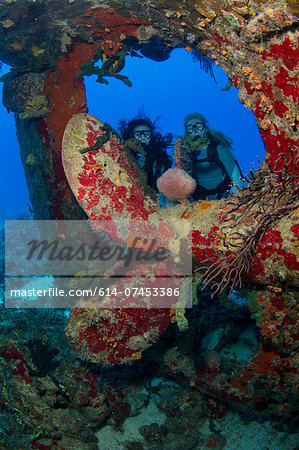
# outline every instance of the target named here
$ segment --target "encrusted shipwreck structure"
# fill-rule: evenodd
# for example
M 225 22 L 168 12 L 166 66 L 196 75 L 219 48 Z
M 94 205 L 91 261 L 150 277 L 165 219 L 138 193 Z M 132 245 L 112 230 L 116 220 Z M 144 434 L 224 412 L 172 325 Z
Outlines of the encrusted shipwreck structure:
M 298 5 L 292 0 L 260 1 L 252 0 L 145 1 L 49 0 L 1 0 L 0 27 L 0 59 L 13 67 L 11 72 L 3 77 L 3 103 L 7 109 L 14 112 L 20 149 L 35 219 L 73 219 L 96 218 L 115 219 L 124 212 L 132 218 L 151 220 L 160 214 L 157 204 L 143 193 L 135 196 L 136 207 L 132 209 L 132 199 L 118 183 L 112 183 L 110 191 L 97 185 L 99 198 L 97 212 L 83 211 L 69 185 L 63 167 L 61 154 L 63 134 L 68 122 L 75 114 L 87 112 L 83 75 L 98 74 L 98 81 L 107 83 L 107 77 L 115 77 L 129 85 L 131 81 L 119 73 L 124 66 L 126 54 L 138 51 L 153 59 L 165 59 L 174 47 L 183 46 L 193 49 L 202 65 L 209 67 L 209 60 L 220 66 L 229 77 L 229 84 L 238 88 L 240 101 L 254 113 L 266 150 L 266 160 L 258 170 L 251 173 L 249 186 L 231 199 L 214 202 L 199 201 L 192 205 L 178 206 L 167 212 L 169 216 L 192 220 L 194 270 L 202 275 L 203 284 L 212 282 L 219 292 L 224 285 L 239 287 L 242 283 L 255 288 L 251 292 L 250 309 L 260 328 L 260 343 L 258 351 L 251 362 L 242 372 L 223 379 L 217 368 L 208 378 L 195 369 L 188 373 L 184 368 L 191 367 L 183 355 L 168 356 L 165 365 L 171 374 L 206 392 L 241 405 L 245 400 L 263 409 L 271 395 L 276 403 L 276 413 L 284 415 L 291 411 L 289 403 L 298 382 L 295 372 L 298 345 L 296 296 L 298 292 L 298 238 L 299 234 L 298 211 L 298 57 Z M 68 330 L 75 348 L 92 360 L 111 364 L 140 357 L 145 346 L 130 348 L 126 344 L 126 328 L 131 322 L 144 334 L 152 330 L 144 328 L 145 317 L 133 311 L 125 318 L 121 313 L 116 319 L 117 324 L 109 329 L 109 321 L 97 322 L 83 310 L 71 316 Z M 150 316 L 158 335 L 173 321 L 173 313 L 153 311 Z M 117 209 L 107 208 L 107 196 Z M 118 138 L 112 137 L 113 145 L 119 148 Z M 85 192 L 80 200 L 89 203 Z M 105 200 L 105 208 L 101 206 L 101 195 Z M 101 69 L 94 64 L 101 59 Z M 103 340 L 110 333 L 110 339 Z

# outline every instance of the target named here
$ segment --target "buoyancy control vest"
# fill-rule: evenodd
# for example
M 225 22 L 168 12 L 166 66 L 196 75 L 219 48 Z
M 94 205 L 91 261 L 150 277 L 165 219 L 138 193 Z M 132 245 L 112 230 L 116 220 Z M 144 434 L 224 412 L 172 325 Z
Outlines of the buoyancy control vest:
M 212 139 L 207 148 L 207 157 L 198 160 L 197 157 L 196 152 L 192 152 L 191 157 L 193 165 L 204 162 L 208 162 L 212 165 L 216 164 L 219 168 L 224 178 L 215 188 L 209 189 L 202 186 L 198 183 L 195 191 L 192 195 L 194 200 L 205 199 L 210 195 L 217 195 L 217 199 L 220 199 L 224 193 L 228 190 L 230 183 L 231 185 L 232 180 L 219 156 L 217 147 L 218 143 Z
M 194 200 L 206 199 L 209 195 L 217 195 L 216 199 L 221 199 L 226 191 L 228 191 L 229 187 L 232 182 L 232 179 L 225 166 L 219 156 L 218 147 L 219 143 L 215 140 L 210 138 L 210 142 L 207 147 L 207 157 L 198 159 L 196 151 L 188 152 L 183 148 L 182 160 L 186 162 L 186 156 L 189 160 L 189 163 L 191 163 L 191 166 L 187 163 L 188 166 L 194 168 L 198 164 L 205 162 L 209 162 L 210 165 L 217 165 L 219 168 L 223 176 L 223 180 L 216 186 L 214 188 L 208 189 L 200 185 L 197 179 L 197 186 L 195 191 L 192 195 Z M 242 175 L 238 162 L 234 158 L 234 161 Z M 192 172 L 188 170 L 188 172 L 192 177 Z

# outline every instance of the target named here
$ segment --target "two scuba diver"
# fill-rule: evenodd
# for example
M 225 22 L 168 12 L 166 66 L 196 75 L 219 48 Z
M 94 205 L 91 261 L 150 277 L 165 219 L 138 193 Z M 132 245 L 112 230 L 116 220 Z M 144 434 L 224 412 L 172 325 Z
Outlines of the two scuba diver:
M 193 202 L 202 199 L 209 200 L 225 198 L 229 195 L 228 191 L 235 193 L 238 187 L 230 185 L 233 183 L 242 189 L 241 172 L 239 166 L 232 153 L 232 140 L 222 133 L 210 128 L 205 117 L 199 113 L 195 112 L 187 115 L 184 119 L 185 132 L 183 136 L 178 136 L 175 143 L 175 158 L 176 166 L 189 174 L 196 182 L 196 188 L 192 196 Z M 120 131 L 122 139 L 127 142 L 133 138 L 140 146 L 140 151 L 134 151 L 134 157 L 147 176 L 147 184 L 157 192 L 157 179 L 172 166 L 172 160 L 167 151 L 171 146 L 172 134 L 168 133 L 163 136 L 157 131 L 153 122 L 148 118 L 140 118 L 120 122 Z

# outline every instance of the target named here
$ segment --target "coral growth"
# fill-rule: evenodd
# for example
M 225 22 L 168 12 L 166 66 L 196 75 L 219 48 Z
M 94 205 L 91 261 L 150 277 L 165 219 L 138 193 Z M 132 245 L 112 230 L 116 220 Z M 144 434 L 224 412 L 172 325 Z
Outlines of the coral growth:
M 127 76 L 123 75 L 119 73 L 125 66 L 125 59 L 127 55 L 142 57 L 134 51 L 131 45 L 124 43 L 120 42 L 119 49 L 116 51 L 110 53 L 106 50 L 105 52 L 105 46 L 99 50 L 93 61 L 86 63 L 81 66 L 82 70 L 77 76 L 76 78 L 79 79 L 85 75 L 89 76 L 93 74 L 97 75 L 96 81 L 104 84 L 108 84 L 106 77 L 113 77 L 122 81 L 128 86 L 131 87 L 132 83 Z M 101 67 L 95 64 L 101 59 L 102 63 Z
M 28 100 L 27 101 L 25 105 L 25 111 L 19 114 L 20 119 L 37 118 L 43 117 L 47 115 L 50 112 L 48 108 L 49 107 L 49 103 L 46 97 L 42 95 L 38 95 Z
M 15 112 L 23 112 L 27 109 L 30 102 L 36 103 L 36 99 L 41 97 L 43 87 L 45 78 L 44 74 L 30 72 L 23 74 L 19 74 L 12 72 L 3 76 L 2 81 L 4 81 L 3 92 L 3 103 L 7 110 Z
M 107 365 L 130 363 L 133 361 L 142 357 L 142 352 L 154 343 L 163 331 L 169 326 L 171 319 L 167 309 L 155 309 L 155 310 L 140 308 L 106 308 L 98 307 L 86 309 L 79 307 L 73 311 L 69 319 L 66 329 L 66 334 L 71 345 L 74 349 L 83 359 Z M 125 290 L 125 285 L 118 283 L 116 288 Z
M 298 175 L 296 171 L 298 160 L 298 154 L 290 151 L 288 164 L 286 154 L 281 154 L 274 167 L 265 162 L 256 169 L 255 168 L 242 180 L 249 184 L 237 193 L 227 202 L 225 212 L 222 218 L 222 225 L 218 233 L 219 241 L 217 250 L 221 250 L 218 260 L 209 267 L 201 278 L 203 282 L 203 288 L 221 276 L 221 281 L 217 281 L 213 284 L 214 294 L 221 292 L 230 284 L 230 293 L 235 286 L 241 287 L 242 283 L 243 272 L 248 272 L 250 260 L 257 248 L 257 244 L 262 245 L 262 240 L 266 232 L 280 220 L 290 214 L 299 207 L 299 192 Z M 289 171 L 290 166 L 294 167 L 295 174 Z M 281 164 L 283 160 L 283 169 L 277 169 Z

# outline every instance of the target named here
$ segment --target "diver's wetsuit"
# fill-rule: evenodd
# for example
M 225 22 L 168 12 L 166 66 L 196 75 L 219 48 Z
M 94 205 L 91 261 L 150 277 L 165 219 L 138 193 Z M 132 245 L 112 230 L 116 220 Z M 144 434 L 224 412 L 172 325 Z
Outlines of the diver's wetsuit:
M 232 181 L 242 188 L 242 183 L 240 179 L 241 174 L 238 166 L 229 148 L 221 145 L 212 140 L 207 146 L 198 151 L 188 151 L 184 142 L 184 136 L 179 136 L 175 144 L 176 162 L 176 166 L 184 170 L 197 181 L 197 187 L 192 196 L 194 200 L 204 199 L 209 200 L 224 198 L 228 196 L 227 190 Z

